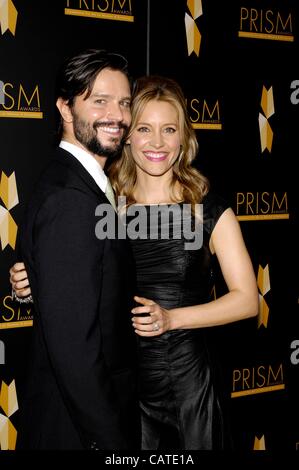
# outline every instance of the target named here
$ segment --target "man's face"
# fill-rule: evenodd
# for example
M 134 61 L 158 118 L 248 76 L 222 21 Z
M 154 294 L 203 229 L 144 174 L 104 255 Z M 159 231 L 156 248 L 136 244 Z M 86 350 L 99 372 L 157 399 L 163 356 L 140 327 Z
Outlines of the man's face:
M 127 77 L 121 72 L 106 68 L 99 73 L 96 79 L 90 96 L 84 101 L 85 94 L 76 97 L 74 104 L 71 110 L 73 117 L 73 130 L 76 140 L 88 150 L 94 154 L 104 157 L 113 157 L 121 151 L 128 128 L 131 122 L 130 103 L 131 96 L 129 83 Z

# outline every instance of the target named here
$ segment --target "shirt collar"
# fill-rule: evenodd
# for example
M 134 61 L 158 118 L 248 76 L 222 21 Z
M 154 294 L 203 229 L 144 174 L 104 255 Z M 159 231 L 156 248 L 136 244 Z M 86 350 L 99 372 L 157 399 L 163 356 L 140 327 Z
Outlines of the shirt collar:
M 59 145 L 59 146 L 73 155 L 82 165 L 91 176 L 102 191 L 105 193 L 107 185 L 107 177 L 103 170 L 101 166 L 96 160 L 96 159 L 92 157 L 90 153 L 79 147 L 64 140 L 62 140 Z

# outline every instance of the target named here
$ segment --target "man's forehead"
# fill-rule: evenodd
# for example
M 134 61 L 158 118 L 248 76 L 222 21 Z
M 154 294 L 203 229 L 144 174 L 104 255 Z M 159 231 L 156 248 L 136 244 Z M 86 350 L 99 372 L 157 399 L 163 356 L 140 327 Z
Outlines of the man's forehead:
M 116 79 L 118 78 L 124 80 L 128 83 L 129 83 L 129 80 L 126 74 L 122 71 L 117 69 L 113 69 L 109 67 L 106 67 L 101 70 L 98 73 L 96 77 L 97 78 L 101 79 L 107 76 L 112 77 L 113 77 Z
M 110 94 L 111 90 L 114 95 L 116 91 L 122 94 L 131 95 L 130 85 L 128 77 L 122 71 L 118 70 L 111 69 L 107 67 L 100 71 L 97 75 L 92 88 L 92 93 L 105 93 Z

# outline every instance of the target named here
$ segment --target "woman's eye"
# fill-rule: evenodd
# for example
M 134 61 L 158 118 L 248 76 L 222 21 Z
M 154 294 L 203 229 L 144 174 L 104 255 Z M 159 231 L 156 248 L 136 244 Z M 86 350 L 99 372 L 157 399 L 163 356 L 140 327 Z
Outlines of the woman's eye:
M 147 132 L 150 130 L 146 127 L 142 126 L 142 127 L 137 128 L 138 132 Z
M 176 131 L 176 129 L 172 127 L 167 127 L 165 130 L 166 133 L 175 133 Z

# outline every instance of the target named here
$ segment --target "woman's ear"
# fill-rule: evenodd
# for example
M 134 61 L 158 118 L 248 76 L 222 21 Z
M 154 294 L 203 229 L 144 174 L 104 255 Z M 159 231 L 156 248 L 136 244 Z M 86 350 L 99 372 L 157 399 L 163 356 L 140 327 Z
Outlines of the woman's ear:
M 56 102 L 56 105 L 64 121 L 70 123 L 73 121 L 73 116 L 69 105 L 67 101 L 60 97 L 59 97 Z

